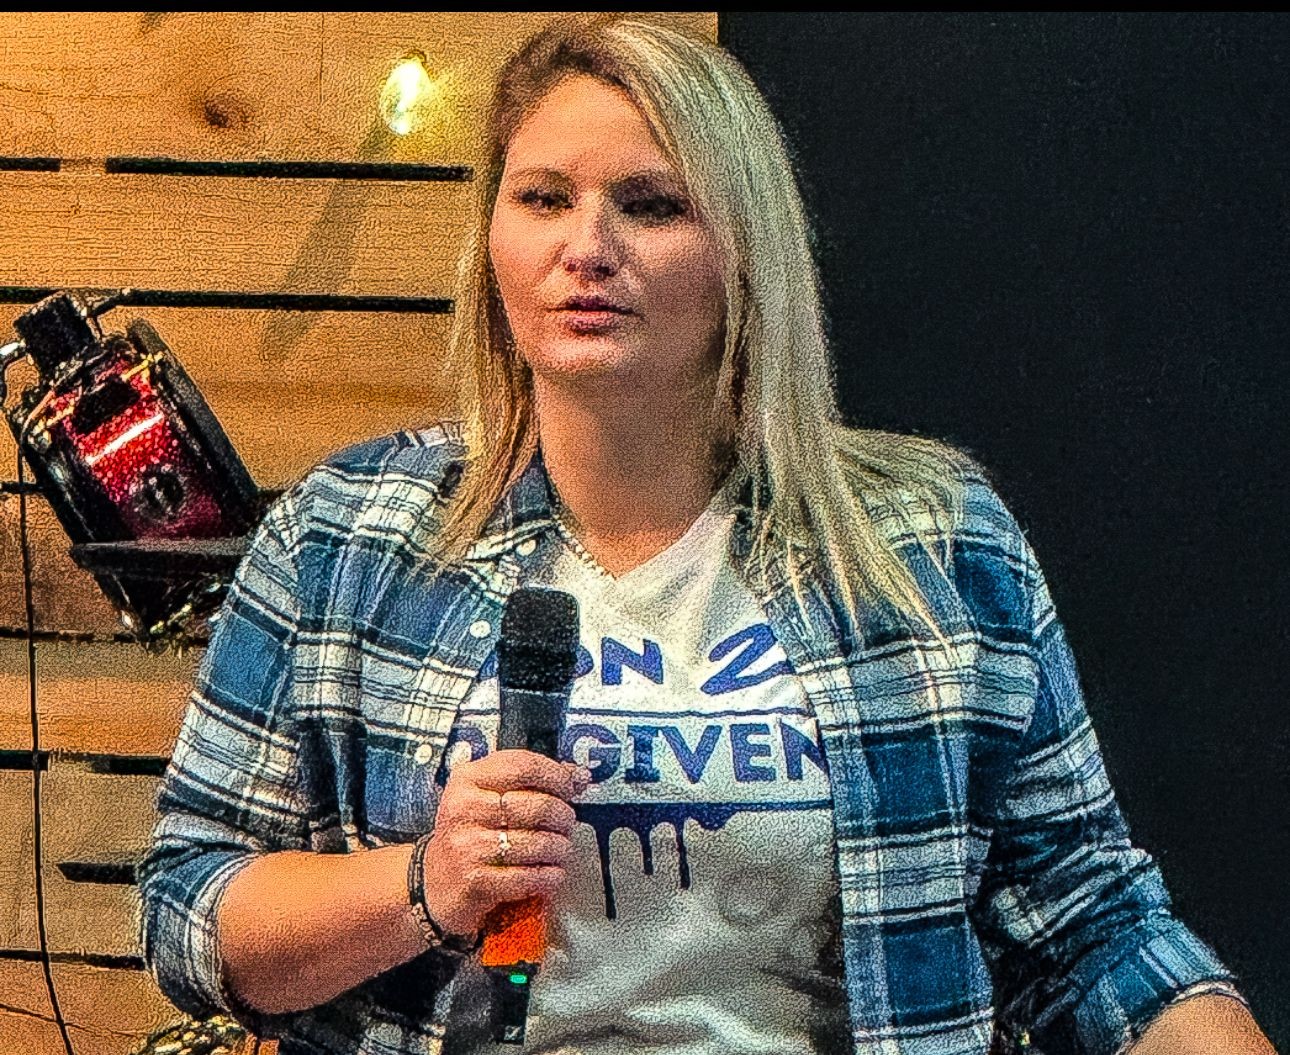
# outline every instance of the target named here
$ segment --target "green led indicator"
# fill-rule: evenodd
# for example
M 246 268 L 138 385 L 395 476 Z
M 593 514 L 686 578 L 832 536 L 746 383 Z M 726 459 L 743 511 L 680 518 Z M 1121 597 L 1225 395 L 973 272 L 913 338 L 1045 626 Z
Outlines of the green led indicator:
M 512 983 L 521 985 L 526 984 L 528 980 L 528 975 L 521 973 L 514 973 L 509 976 L 509 979 Z

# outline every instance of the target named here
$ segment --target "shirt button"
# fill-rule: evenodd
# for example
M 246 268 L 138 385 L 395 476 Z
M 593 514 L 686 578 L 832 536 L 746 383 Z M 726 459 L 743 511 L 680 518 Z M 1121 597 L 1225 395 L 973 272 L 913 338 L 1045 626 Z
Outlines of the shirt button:
M 417 747 L 414 756 L 416 763 L 424 765 L 429 762 L 433 754 L 433 750 L 430 744 L 424 743 Z
M 525 556 L 531 555 L 535 550 L 537 546 L 537 541 L 532 538 L 528 538 L 519 543 L 517 548 L 520 555 Z
M 472 623 L 469 628 L 469 633 L 476 638 L 483 638 L 488 636 L 491 632 L 491 626 L 489 622 L 485 620 L 479 620 Z

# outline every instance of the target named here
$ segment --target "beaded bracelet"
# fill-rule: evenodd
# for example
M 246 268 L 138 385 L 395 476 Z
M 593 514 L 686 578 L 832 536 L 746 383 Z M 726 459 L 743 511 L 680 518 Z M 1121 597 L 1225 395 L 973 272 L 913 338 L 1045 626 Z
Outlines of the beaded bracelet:
M 407 877 L 409 899 L 427 949 L 436 949 L 458 955 L 468 955 L 480 947 L 483 939 L 482 932 L 473 939 L 452 935 L 445 936 L 440 927 L 431 916 L 425 901 L 425 880 L 424 857 L 426 847 L 433 834 L 428 832 L 419 837 L 414 844 Z

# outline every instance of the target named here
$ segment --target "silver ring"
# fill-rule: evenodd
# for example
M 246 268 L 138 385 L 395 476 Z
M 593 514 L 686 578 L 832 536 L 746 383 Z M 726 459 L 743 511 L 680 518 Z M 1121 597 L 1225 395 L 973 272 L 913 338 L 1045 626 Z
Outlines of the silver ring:
M 498 832 L 498 859 L 497 864 L 500 866 L 506 864 L 506 856 L 511 848 L 507 830 L 502 830 Z

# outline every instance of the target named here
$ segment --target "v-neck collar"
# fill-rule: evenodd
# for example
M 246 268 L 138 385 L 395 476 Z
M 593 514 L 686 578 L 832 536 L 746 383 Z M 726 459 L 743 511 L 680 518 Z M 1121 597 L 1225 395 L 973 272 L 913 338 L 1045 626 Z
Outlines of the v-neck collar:
M 526 540 L 548 532 L 559 532 L 555 514 L 555 495 L 539 445 L 525 469 L 503 495 L 485 523 L 479 537 L 465 555 L 467 560 L 489 562 L 509 553 Z M 752 480 L 736 468 L 716 493 L 726 496 L 735 515 L 735 524 L 730 541 L 731 555 L 741 560 L 750 553 L 752 537 Z
M 697 556 L 714 532 L 723 532 L 725 519 L 734 511 L 735 505 L 731 480 L 726 479 L 704 509 L 681 535 L 662 550 L 629 569 L 616 575 L 607 570 L 582 544 L 554 509 L 552 515 L 559 536 L 581 563 L 594 572 L 607 589 L 615 589 L 648 579 L 662 567 L 683 568 L 691 558 Z

